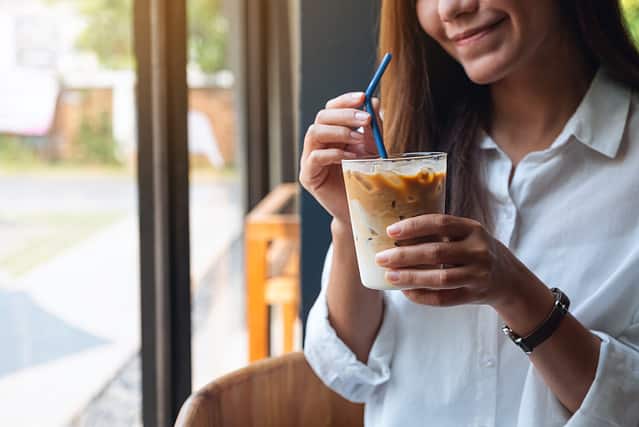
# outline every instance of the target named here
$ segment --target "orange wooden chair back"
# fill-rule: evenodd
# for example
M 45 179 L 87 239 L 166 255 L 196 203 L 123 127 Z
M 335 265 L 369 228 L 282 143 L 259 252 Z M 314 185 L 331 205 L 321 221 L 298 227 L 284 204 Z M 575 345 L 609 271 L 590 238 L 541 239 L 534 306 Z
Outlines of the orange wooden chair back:
M 220 378 L 192 395 L 183 405 L 175 427 L 290 427 L 304 426 L 308 427 L 323 426 L 356 427 L 363 426 L 363 405 L 351 403 L 330 390 L 316 377 L 302 354 L 298 352 L 258 362 Z

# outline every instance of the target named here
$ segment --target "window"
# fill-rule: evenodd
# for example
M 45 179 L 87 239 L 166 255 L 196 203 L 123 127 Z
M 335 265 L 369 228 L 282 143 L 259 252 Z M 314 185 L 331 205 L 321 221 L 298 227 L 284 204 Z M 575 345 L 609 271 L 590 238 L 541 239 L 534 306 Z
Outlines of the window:
M 141 425 L 172 425 L 177 411 L 190 390 L 248 362 L 248 351 L 242 238 L 245 212 L 282 181 L 295 181 L 297 162 L 293 86 L 295 79 L 289 9 L 265 1 L 193 0 L 0 0 L 0 155 L 0 347 L 0 425 L 130 426 Z
M 140 376 L 140 367 L 135 361 L 140 345 L 138 221 L 136 175 L 136 133 L 132 51 L 131 1 L 105 2 L 93 0 L 0 1 L 0 131 L 0 342 L 3 349 L 0 355 L 0 425 L 93 425 L 97 419 L 113 421 L 112 425 L 133 425 L 140 422 L 141 387 L 127 385 Z M 115 387 L 126 393 L 112 393 Z
M 188 36 L 188 53 L 187 76 L 189 105 L 188 124 L 190 176 L 190 221 L 192 328 L 192 389 L 199 388 L 222 374 L 246 365 L 246 328 L 244 318 L 244 292 L 242 256 L 243 188 L 240 176 L 243 169 L 238 124 L 237 70 L 233 70 L 232 33 L 238 31 L 235 4 L 215 0 L 187 0 Z

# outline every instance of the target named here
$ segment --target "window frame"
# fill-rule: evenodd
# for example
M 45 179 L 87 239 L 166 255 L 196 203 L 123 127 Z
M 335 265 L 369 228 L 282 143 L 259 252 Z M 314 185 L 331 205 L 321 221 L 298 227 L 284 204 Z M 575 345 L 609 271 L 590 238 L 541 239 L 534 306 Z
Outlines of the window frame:
M 172 426 L 182 404 L 191 392 L 191 331 L 189 221 L 189 177 L 187 121 L 188 103 L 186 72 L 187 59 L 186 0 L 134 0 L 134 40 L 137 69 L 136 95 L 138 150 L 138 184 L 141 298 L 142 407 L 144 425 L 163 427 Z

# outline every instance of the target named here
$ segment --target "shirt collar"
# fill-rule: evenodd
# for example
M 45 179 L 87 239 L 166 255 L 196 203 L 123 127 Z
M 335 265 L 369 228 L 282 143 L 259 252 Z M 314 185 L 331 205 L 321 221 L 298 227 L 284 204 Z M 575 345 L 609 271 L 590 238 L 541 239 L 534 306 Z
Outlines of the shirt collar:
M 578 141 L 598 152 L 610 158 L 615 157 L 621 143 L 629 113 L 632 94 L 631 89 L 616 81 L 603 69 L 599 69 L 585 97 L 567 127 L 572 125 L 571 131 Z
M 572 134 L 578 141 L 596 151 L 610 158 L 615 157 L 621 143 L 630 109 L 632 93 L 631 89 L 616 81 L 603 69 L 599 69 L 596 74 L 585 96 L 576 111 L 568 122 L 558 138 L 551 146 L 563 145 Z M 479 147 L 483 149 L 498 149 L 497 145 L 489 135 L 481 131 Z
M 480 129 L 479 134 L 479 148 L 487 150 L 492 149 L 498 149 L 498 147 L 490 135 L 489 135 L 482 129 Z

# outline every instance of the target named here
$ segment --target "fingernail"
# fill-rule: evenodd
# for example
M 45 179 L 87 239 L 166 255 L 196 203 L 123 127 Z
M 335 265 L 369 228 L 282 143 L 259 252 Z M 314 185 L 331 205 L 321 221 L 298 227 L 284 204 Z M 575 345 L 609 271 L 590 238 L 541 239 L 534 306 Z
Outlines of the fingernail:
M 353 131 L 350 135 L 352 139 L 358 140 L 362 140 L 364 139 L 364 135 L 358 132 Z
M 357 100 L 361 99 L 362 93 L 360 92 L 355 92 L 357 93 L 352 93 L 351 96 L 353 100 Z
M 355 115 L 356 120 L 361 122 L 365 122 L 369 118 L 369 114 L 365 112 L 357 112 Z
M 398 236 L 401 232 L 401 226 L 397 224 L 393 224 L 389 226 L 388 226 L 386 232 L 387 230 L 387 234 L 392 237 L 394 236 Z
M 375 258 L 376 263 L 381 266 L 388 264 L 390 257 L 387 250 L 382 252 L 378 253 Z
M 400 273 L 396 271 L 387 271 L 386 274 L 386 279 L 390 282 L 396 283 L 399 282 L 400 278 Z

